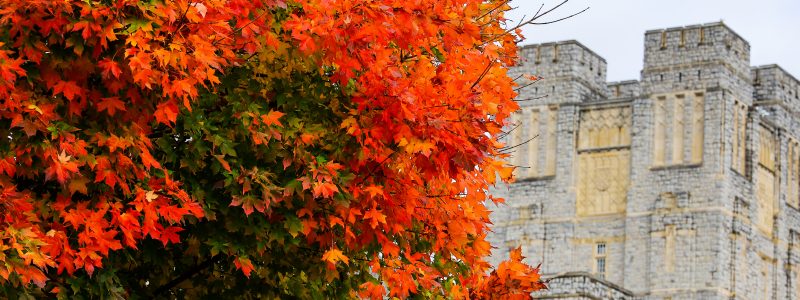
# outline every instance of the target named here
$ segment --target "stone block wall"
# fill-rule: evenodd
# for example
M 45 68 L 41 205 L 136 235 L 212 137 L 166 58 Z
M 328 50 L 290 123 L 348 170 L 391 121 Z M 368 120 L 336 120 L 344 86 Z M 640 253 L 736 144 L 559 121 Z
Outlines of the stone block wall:
M 608 83 L 608 88 L 610 92 L 609 99 L 633 99 L 641 97 L 641 86 L 639 82 L 635 80 L 628 80 L 626 81 L 614 82 Z
M 506 258 L 508 249 L 521 245 L 528 264 L 542 263 L 542 273 L 553 278 L 553 289 L 536 295 L 542 298 L 581 299 L 800 299 L 800 107 L 799 82 L 778 66 L 749 67 L 749 43 L 722 23 L 714 23 L 647 31 L 645 35 L 645 57 L 641 80 L 605 83 L 605 60 L 578 42 L 570 41 L 525 46 L 521 50 L 522 64 L 511 71 L 512 76 L 531 73 L 544 79 L 519 91 L 523 110 L 506 142 L 519 143 L 510 162 L 519 166 L 517 182 L 490 191 L 508 202 L 493 209 L 491 242 L 498 247 L 489 261 L 496 263 Z M 621 294 L 609 294 L 604 286 L 615 286 Z
M 624 300 L 634 299 L 633 294 L 629 291 L 608 281 L 597 278 L 587 273 L 573 272 L 550 278 L 548 278 L 551 287 L 549 290 L 535 293 L 535 298 L 540 299 L 570 299 L 593 300 L 597 299 Z

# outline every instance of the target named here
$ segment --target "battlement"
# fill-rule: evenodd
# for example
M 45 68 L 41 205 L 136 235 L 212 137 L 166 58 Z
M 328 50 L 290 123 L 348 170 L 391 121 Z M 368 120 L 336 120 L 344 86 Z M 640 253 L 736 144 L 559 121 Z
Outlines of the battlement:
M 747 79 L 749 75 L 750 46 L 748 42 L 722 22 L 651 30 L 645 32 L 645 48 L 644 73 L 657 72 L 665 69 L 684 68 L 695 68 L 713 65 L 726 65 L 734 75 Z
M 638 98 L 641 94 L 641 87 L 639 81 L 635 80 L 627 80 L 625 81 L 612 82 L 608 83 L 608 88 L 610 92 L 609 99 L 633 99 Z
M 607 67 L 606 60 L 579 42 L 572 40 L 528 45 L 521 47 L 520 54 L 522 61 L 520 69 L 543 78 L 541 82 L 532 87 L 534 96 L 551 95 L 564 95 L 560 99 L 550 98 L 548 102 L 572 103 L 592 100 L 606 97 L 608 93 L 605 79 Z
M 560 41 L 526 45 L 522 47 L 523 53 L 529 53 L 534 55 L 532 56 L 525 56 L 535 63 L 541 63 L 549 59 L 552 62 L 557 62 L 560 60 L 568 61 L 578 59 L 582 62 L 600 61 L 603 65 L 606 63 L 605 59 L 581 43 L 575 40 L 563 40 L 565 41 Z M 569 56 L 565 56 L 565 54 L 572 54 L 574 50 L 582 51 L 580 57 Z
M 683 48 L 692 44 L 699 45 L 710 45 L 718 42 L 729 43 L 725 46 L 737 43 L 744 44 L 747 49 L 749 49 L 749 43 L 737 33 L 721 21 L 711 23 L 682 26 L 660 29 L 649 30 L 644 33 L 646 37 L 655 35 L 659 38 L 657 47 L 660 51 L 671 47 L 676 48 Z
M 800 81 L 777 64 L 752 67 L 751 72 L 753 79 L 754 93 L 754 100 L 759 101 L 783 104 L 795 112 L 800 112 Z

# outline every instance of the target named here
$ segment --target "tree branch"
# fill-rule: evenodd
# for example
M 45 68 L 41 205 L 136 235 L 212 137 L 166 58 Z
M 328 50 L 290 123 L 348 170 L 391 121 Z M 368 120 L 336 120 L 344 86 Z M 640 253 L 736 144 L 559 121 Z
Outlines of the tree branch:
M 176 278 L 165 284 L 155 289 L 152 295 L 153 298 L 168 291 L 183 282 L 189 279 L 195 275 L 203 270 L 212 266 L 217 262 L 221 260 L 222 256 L 221 255 L 217 255 L 207 259 L 201 263 L 192 267 L 184 272 Z

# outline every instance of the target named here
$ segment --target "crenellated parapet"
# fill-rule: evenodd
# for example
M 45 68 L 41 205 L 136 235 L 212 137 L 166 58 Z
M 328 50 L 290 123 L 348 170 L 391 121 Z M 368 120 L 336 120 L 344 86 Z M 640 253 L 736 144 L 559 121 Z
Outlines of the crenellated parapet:
M 609 95 L 609 99 L 633 99 L 641 97 L 641 86 L 638 80 L 627 80 L 625 81 L 611 82 L 607 84 L 610 93 Z
M 750 45 L 722 22 L 706 24 L 653 30 L 645 32 L 644 50 L 644 63 L 641 75 L 642 91 L 646 97 L 678 91 L 708 90 L 731 94 L 730 96 L 737 99 L 745 105 L 752 105 L 749 99 L 752 92 L 750 85 L 751 79 L 749 62 L 750 58 Z M 723 95 L 710 95 L 714 100 L 713 104 L 723 107 Z M 724 107 L 734 106 L 730 104 Z
M 784 106 L 796 113 L 800 113 L 800 81 L 778 65 L 773 64 L 764 66 L 752 67 L 751 72 L 753 78 L 754 94 L 754 100 L 763 104 L 779 104 Z
M 605 60 L 587 47 L 574 40 L 522 46 L 520 56 L 522 60 L 521 64 L 516 70 L 520 72 L 526 72 L 543 78 L 540 82 L 524 89 L 520 92 L 523 98 L 530 97 L 540 99 L 535 102 L 540 104 L 563 103 L 576 103 L 607 98 L 609 94 L 606 83 L 606 75 L 607 65 Z

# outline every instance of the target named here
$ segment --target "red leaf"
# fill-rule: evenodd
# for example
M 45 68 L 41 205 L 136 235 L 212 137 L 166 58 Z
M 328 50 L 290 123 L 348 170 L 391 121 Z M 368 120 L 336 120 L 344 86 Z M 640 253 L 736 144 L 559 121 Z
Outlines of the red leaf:
M 270 126 L 274 125 L 283 126 L 279 120 L 284 114 L 284 113 L 276 111 L 271 111 L 266 115 L 262 115 L 261 118 L 262 121 L 265 125 Z
M 70 177 L 72 173 L 78 172 L 78 166 L 76 162 L 72 160 L 71 156 L 67 156 L 63 150 L 60 155 L 58 155 L 57 159 L 52 161 L 49 167 L 45 171 L 46 179 L 51 180 L 55 178 L 59 183 L 64 184 L 69 177 Z
M 254 267 L 252 263 L 249 259 L 241 257 L 238 257 L 234 259 L 234 263 L 236 268 L 242 270 L 246 277 L 249 277 Z
M 327 182 L 323 182 L 325 183 L 318 183 L 314 185 L 313 192 L 314 196 L 317 197 L 329 198 L 339 191 L 337 186 L 335 184 Z
M 159 240 L 162 241 L 163 245 L 165 246 L 170 242 L 174 244 L 176 244 L 180 243 L 180 236 L 176 233 L 183 231 L 184 229 L 180 227 L 175 226 L 171 226 L 166 228 L 160 233 Z
M 387 224 L 386 223 L 386 216 L 377 210 L 376 209 L 372 209 L 365 212 L 363 216 L 364 220 L 370 220 L 370 225 L 373 229 L 377 227 L 379 223 Z
M 60 81 L 53 86 L 54 93 L 53 91 L 53 95 L 63 94 L 66 99 L 71 100 L 75 99 L 75 95 L 81 94 L 82 90 L 74 81 Z
M 321 259 L 329 264 L 329 269 L 335 269 L 335 263 L 342 262 L 347 265 L 349 264 L 349 258 L 343 254 L 341 250 L 335 248 L 331 248 L 324 253 Z
M 107 111 L 108 115 L 113 116 L 117 110 L 122 111 L 126 111 L 125 103 L 117 97 L 106 97 L 101 99 L 97 104 L 97 112 Z
M 173 101 L 167 101 L 169 102 L 162 103 L 158 105 L 154 115 L 158 123 L 169 125 L 173 124 L 176 122 L 179 109 L 177 104 Z
M 140 148 L 140 157 L 145 168 L 149 170 L 151 167 L 160 168 L 161 168 L 161 166 L 159 162 L 155 160 L 148 150 L 143 148 Z
M 105 78 L 109 78 L 111 74 L 112 75 L 117 78 L 119 78 L 122 72 L 122 71 L 117 62 L 114 61 L 109 59 L 104 59 L 100 61 L 99 60 L 98 65 L 102 71 L 102 76 Z
M 228 162 L 224 159 L 224 155 L 214 155 L 214 156 L 221 165 L 226 171 L 231 172 L 231 168 Z

